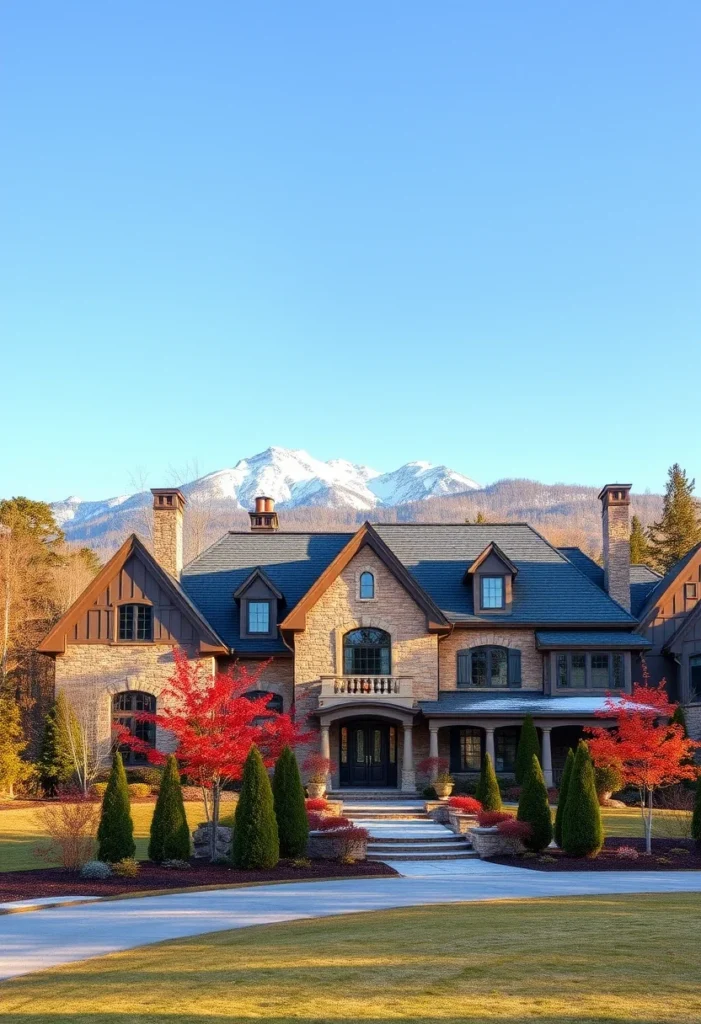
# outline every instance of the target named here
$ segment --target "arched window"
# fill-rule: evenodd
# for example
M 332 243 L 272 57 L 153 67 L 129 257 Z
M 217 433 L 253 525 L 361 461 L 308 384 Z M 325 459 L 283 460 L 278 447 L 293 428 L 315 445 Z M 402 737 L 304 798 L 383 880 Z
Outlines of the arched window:
M 374 628 L 362 628 L 351 631 L 344 636 L 344 675 L 389 675 L 391 671 L 391 639 L 389 634 L 383 630 Z
M 375 598 L 375 579 L 373 573 L 369 571 L 365 571 L 360 574 L 359 585 L 359 596 L 361 600 L 370 600 Z
M 269 697 L 267 707 L 271 712 L 279 713 L 283 713 L 283 699 L 281 695 L 273 693 L 269 691 L 261 690 L 247 691 L 244 695 L 247 699 L 255 700 L 265 696 Z
M 112 702 L 112 717 L 113 725 L 128 729 L 130 733 L 150 747 L 156 747 L 156 727 L 154 723 L 139 720 L 137 716 L 139 712 L 156 713 L 156 699 L 153 695 L 139 691 L 124 691 L 114 695 Z M 125 764 L 135 765 L 147 763 L 147 757 L 145 753 L 134 751 L 126 744 L 119 747 Z
M 521 683 L 521 654 L 520 650 L 497 646 L 481 646 L 457 652 L 457 686 L 462 687 L 519 687 Z
M 151 606 L 143 604 L 125 604 L 119 606 L 119 614 L 118 637 L 120 641 L 149 641 L 153 639 L 153 619 Z

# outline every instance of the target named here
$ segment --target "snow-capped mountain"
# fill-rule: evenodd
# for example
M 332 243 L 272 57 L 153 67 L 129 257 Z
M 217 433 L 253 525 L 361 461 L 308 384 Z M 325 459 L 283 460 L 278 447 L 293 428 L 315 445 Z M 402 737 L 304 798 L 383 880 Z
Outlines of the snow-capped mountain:
M 180 486 L 190 504 L 227 505 L 240 510 L 251 509 L 255 496 L 263 494 L 275 499 L 279 508 L 323 507 L 364 512 L 379 507 L 391 507 L 436 496 L 460 494 L 481 488 L 474 480 L 444 466 L 435 466 L 426 462 L 411 462 L 391 472 L 383 474 L 364 465 L 357 465 L 342 459 L 318 460 L 305 451 L 271 447 L 265 451 L 241 460 L 232 468 L 217 471 Z M 76 539 L 121 528 L 125 521 L 151 506 L 151 494 L 145 491 L 98 501 L 86 501 L 74 496 L 52 506 L 56 519 L 68 536 Z

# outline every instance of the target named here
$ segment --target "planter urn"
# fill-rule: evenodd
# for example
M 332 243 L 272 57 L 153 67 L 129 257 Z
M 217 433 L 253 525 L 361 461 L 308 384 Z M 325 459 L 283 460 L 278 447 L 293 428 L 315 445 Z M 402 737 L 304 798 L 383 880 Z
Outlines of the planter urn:
M 308 782 L 307 787 L 308 797 L 315 799 L 319 799 L 324 797 L 326 792 L 326 782 Z
M 452 793 L 454 786 L 454 781 L 446 782 L 441 782 L 435 781 L 433 785 L 437 795 L 441 799 L 447 799 Z

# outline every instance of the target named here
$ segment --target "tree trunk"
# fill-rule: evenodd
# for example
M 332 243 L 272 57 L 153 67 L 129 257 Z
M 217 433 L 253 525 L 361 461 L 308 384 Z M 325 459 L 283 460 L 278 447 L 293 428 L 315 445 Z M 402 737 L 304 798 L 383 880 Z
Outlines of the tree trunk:
M 213 783 L 212 790 L 212 813 L 210 829 L 210 860 L 213 861 L 216 859 L 216 837 L 219 820 L 220 788 L 220 783 L 218 780 Z
M 651 847 L 652 839 L 652 826 L 653 804 L 653 791 L 650 787 L 647 792 L 647 813 L 645 825 L 646 853 L 651 855 L 652 851 Z

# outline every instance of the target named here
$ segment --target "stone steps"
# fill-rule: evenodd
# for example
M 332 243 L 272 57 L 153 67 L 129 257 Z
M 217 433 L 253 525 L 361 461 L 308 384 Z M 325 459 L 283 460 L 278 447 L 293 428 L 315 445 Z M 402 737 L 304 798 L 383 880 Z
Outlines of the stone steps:
M 421 861 L 465 859 L 475 857 L 470 841 L 465 837 L 456 835 L 443 825 L 433 821 L 423 808 L 422 803 L 414 801 L 401 802 L 383 807 L 373 802 L 364 802 L 344 803 L 343 812 L 355 825 L 367 829 L 370 834 L 367 850 L 367 860 L 372 861 Z

